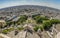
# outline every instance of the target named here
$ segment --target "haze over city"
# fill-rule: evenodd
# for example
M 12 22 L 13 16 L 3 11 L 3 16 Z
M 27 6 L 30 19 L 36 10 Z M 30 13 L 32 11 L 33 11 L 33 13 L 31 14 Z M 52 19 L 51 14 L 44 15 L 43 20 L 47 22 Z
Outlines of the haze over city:
M 2 8 L 14 6 L 21 5 L 35 5 L 46 6 L 55 8 L 60 9 L 60 0 L 0 0 L 0 10 Z

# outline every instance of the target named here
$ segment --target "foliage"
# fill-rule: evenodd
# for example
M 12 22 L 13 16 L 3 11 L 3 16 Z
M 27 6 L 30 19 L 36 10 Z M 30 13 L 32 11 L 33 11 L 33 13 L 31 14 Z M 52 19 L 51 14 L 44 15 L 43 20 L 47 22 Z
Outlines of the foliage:
M 2 33 L 7 34 L 8 32 L 8 30 L 3 30 Z
M 7 29 L 9 32 L 13 30 L 14 30 L 14 28 L 11 28 Z
M 43 26 L 35 26 L 34 29 L 36 31 L 38 31 L 39 28 L 41 31 L 44 29 Z
M 44 28 L 43 29 L 43 25 L 42 25 L 39 27 L 41 30 L 42 32 Z
M 19 29 L 20 31 L 24 29 L 23 27 L 18 27 L 18 31 Z
M 50 21 L 50 20 L 43 22 L 43 25 L 44 29 L 49 29 L 52 25 Z
M 49 29 L 53 24 L 57 24 L 60 23 L 60 20 L 56 19 L 51 19 L 51 20 L 44 16 L 36 15 L 32 16 L 32 18 L 36 21 L 37 25 L 38 23 L 41 24 L 39 23 L 43 24 L 40 26 L 39 24 L 38 26 L 36 25 L 34 29 L 36 31 L 39 29 L 43 30 L 44 29 Z M 13 24 L 15 25 L 17 23 L 19 26 L 21 22 L 22 23 L 26 21 L 28 17 L 26 15 L 22 15 L 22 17 L 21 15 L 17 22 L 12 22 L 12 21 L 7 22 L 6 21 L 7 25 L 11 26 L 9 25 Z M 3 33 L 6 33 L 12 31 L 10 30 L 15 30 L 12 28 L 8 29 L 3 30 Z M 23 30 L 25 28 L 21 27 L 16 28 L 19 30 Z M 28 20 L 29 23 L 31 20 Z
M 39 29 L 43 30 L 44 28 L 46 30 L 50 28 L 53 24 L 57 24 L 60 23 L 60 20 L 56 19 L 51 19 L 53 20 L 43 20 L 43 22 L 41 26 L 35 26 L 34 30 L 37 31 Z
M 53 24 L 57 24 L 60 23 L 60 20 L 56 19 L 53 19 L 49 21 Z
M 40 15 L 33 17 L 34 21 L 35 19 L 37 23 L 43 23 L 43 20 L 47 20 L 49 19 L 44 16 L 38 16 Z
M 1 32 L 5 34 L 6 34 L 11 31 L 15 29 L 13 28 L 8 28 L 10 29 L 6 29 Z
M 5 23 L 10 26 L 13 22 L 9 21 L 7 22 Z
M 35 14 L 37 15 L 32 15 L 32 19 L 33 18 L 37 16 L 40 16 L 40 14 Z
M 22 16 L 21 15 L 17 22 L 20 23 L 22 23 L 26 21 L 27 20 L 27 16 L 25 15 Z
M 54 24 L 56 24 L 60 23 L 60 20 L 56 19 L 51 19 L 53 20 L 50 20 L 43 22 L 43 25 L 44 29 L 48 29 Z
M 35 26 L 34 30 L 37 31 L 39 28 L 39 26 Z

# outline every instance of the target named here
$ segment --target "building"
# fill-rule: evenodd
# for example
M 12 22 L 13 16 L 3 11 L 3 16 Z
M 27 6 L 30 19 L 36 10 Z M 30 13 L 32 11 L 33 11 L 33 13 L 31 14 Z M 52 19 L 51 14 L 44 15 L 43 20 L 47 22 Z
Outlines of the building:
M 55 38 L 60 38 L 60 32 L 56 34 L 58 35 L 55 36 Z
M 3 34 L 0 34 L 0 38 L 11 38 Z
M 5 20 L 0 20 L 0 27 L 4 27 L 6 24 Z

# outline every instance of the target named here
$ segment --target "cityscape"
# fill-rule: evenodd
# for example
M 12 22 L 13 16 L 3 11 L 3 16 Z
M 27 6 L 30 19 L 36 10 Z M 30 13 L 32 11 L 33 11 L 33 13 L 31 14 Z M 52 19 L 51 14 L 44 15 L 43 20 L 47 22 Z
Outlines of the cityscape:
M 23 3 L 24 5 L 16 5 L 16 6 L 14 5 L 13 6 L 9 6 L 9 7 L 1 7 L 1 9 L 0 9 L 0 38 L 60 38 L 60 8 L 58 9 L 58 7 L 57 6 L 59 6 L 57 5 L 56 7 L 42 6 L 42 5 L 32 5 L 32 4 L 31 5 L 29 4 L 27 5 L 27 4 L 26 5 Z M 15 3 L 17 0 L 15 0 Z M 37 0 L 35 2 L 37 2 Z M 9 3 L 7 2 L 8 0 L 6 2 Z M 3 0 L 4 1 L 4 0 Z M 19 1 L 19 0 L 18 0 Z M 21 1 L 21 0 L 20 0 Z M 24 1 L 24 0 L 23 1 Z M 27 1 L 27 0 L 26 0 Z M 32 1 L 32 0 L 31 0 Z M 2 2 L 2 1 L 1 1 Z M 58 2 L 58 1 L 57 1 Z

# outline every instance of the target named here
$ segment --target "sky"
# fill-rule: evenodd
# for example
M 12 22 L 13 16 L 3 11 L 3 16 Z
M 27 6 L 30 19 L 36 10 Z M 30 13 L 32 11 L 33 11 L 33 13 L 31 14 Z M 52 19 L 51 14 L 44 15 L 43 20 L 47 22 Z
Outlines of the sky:
M 14 6 L 23 5 L 35 5 L 46 6 L 54 8 L 60 9 L 60 0 L 0 0 L 0 10 L 2 8 Z

